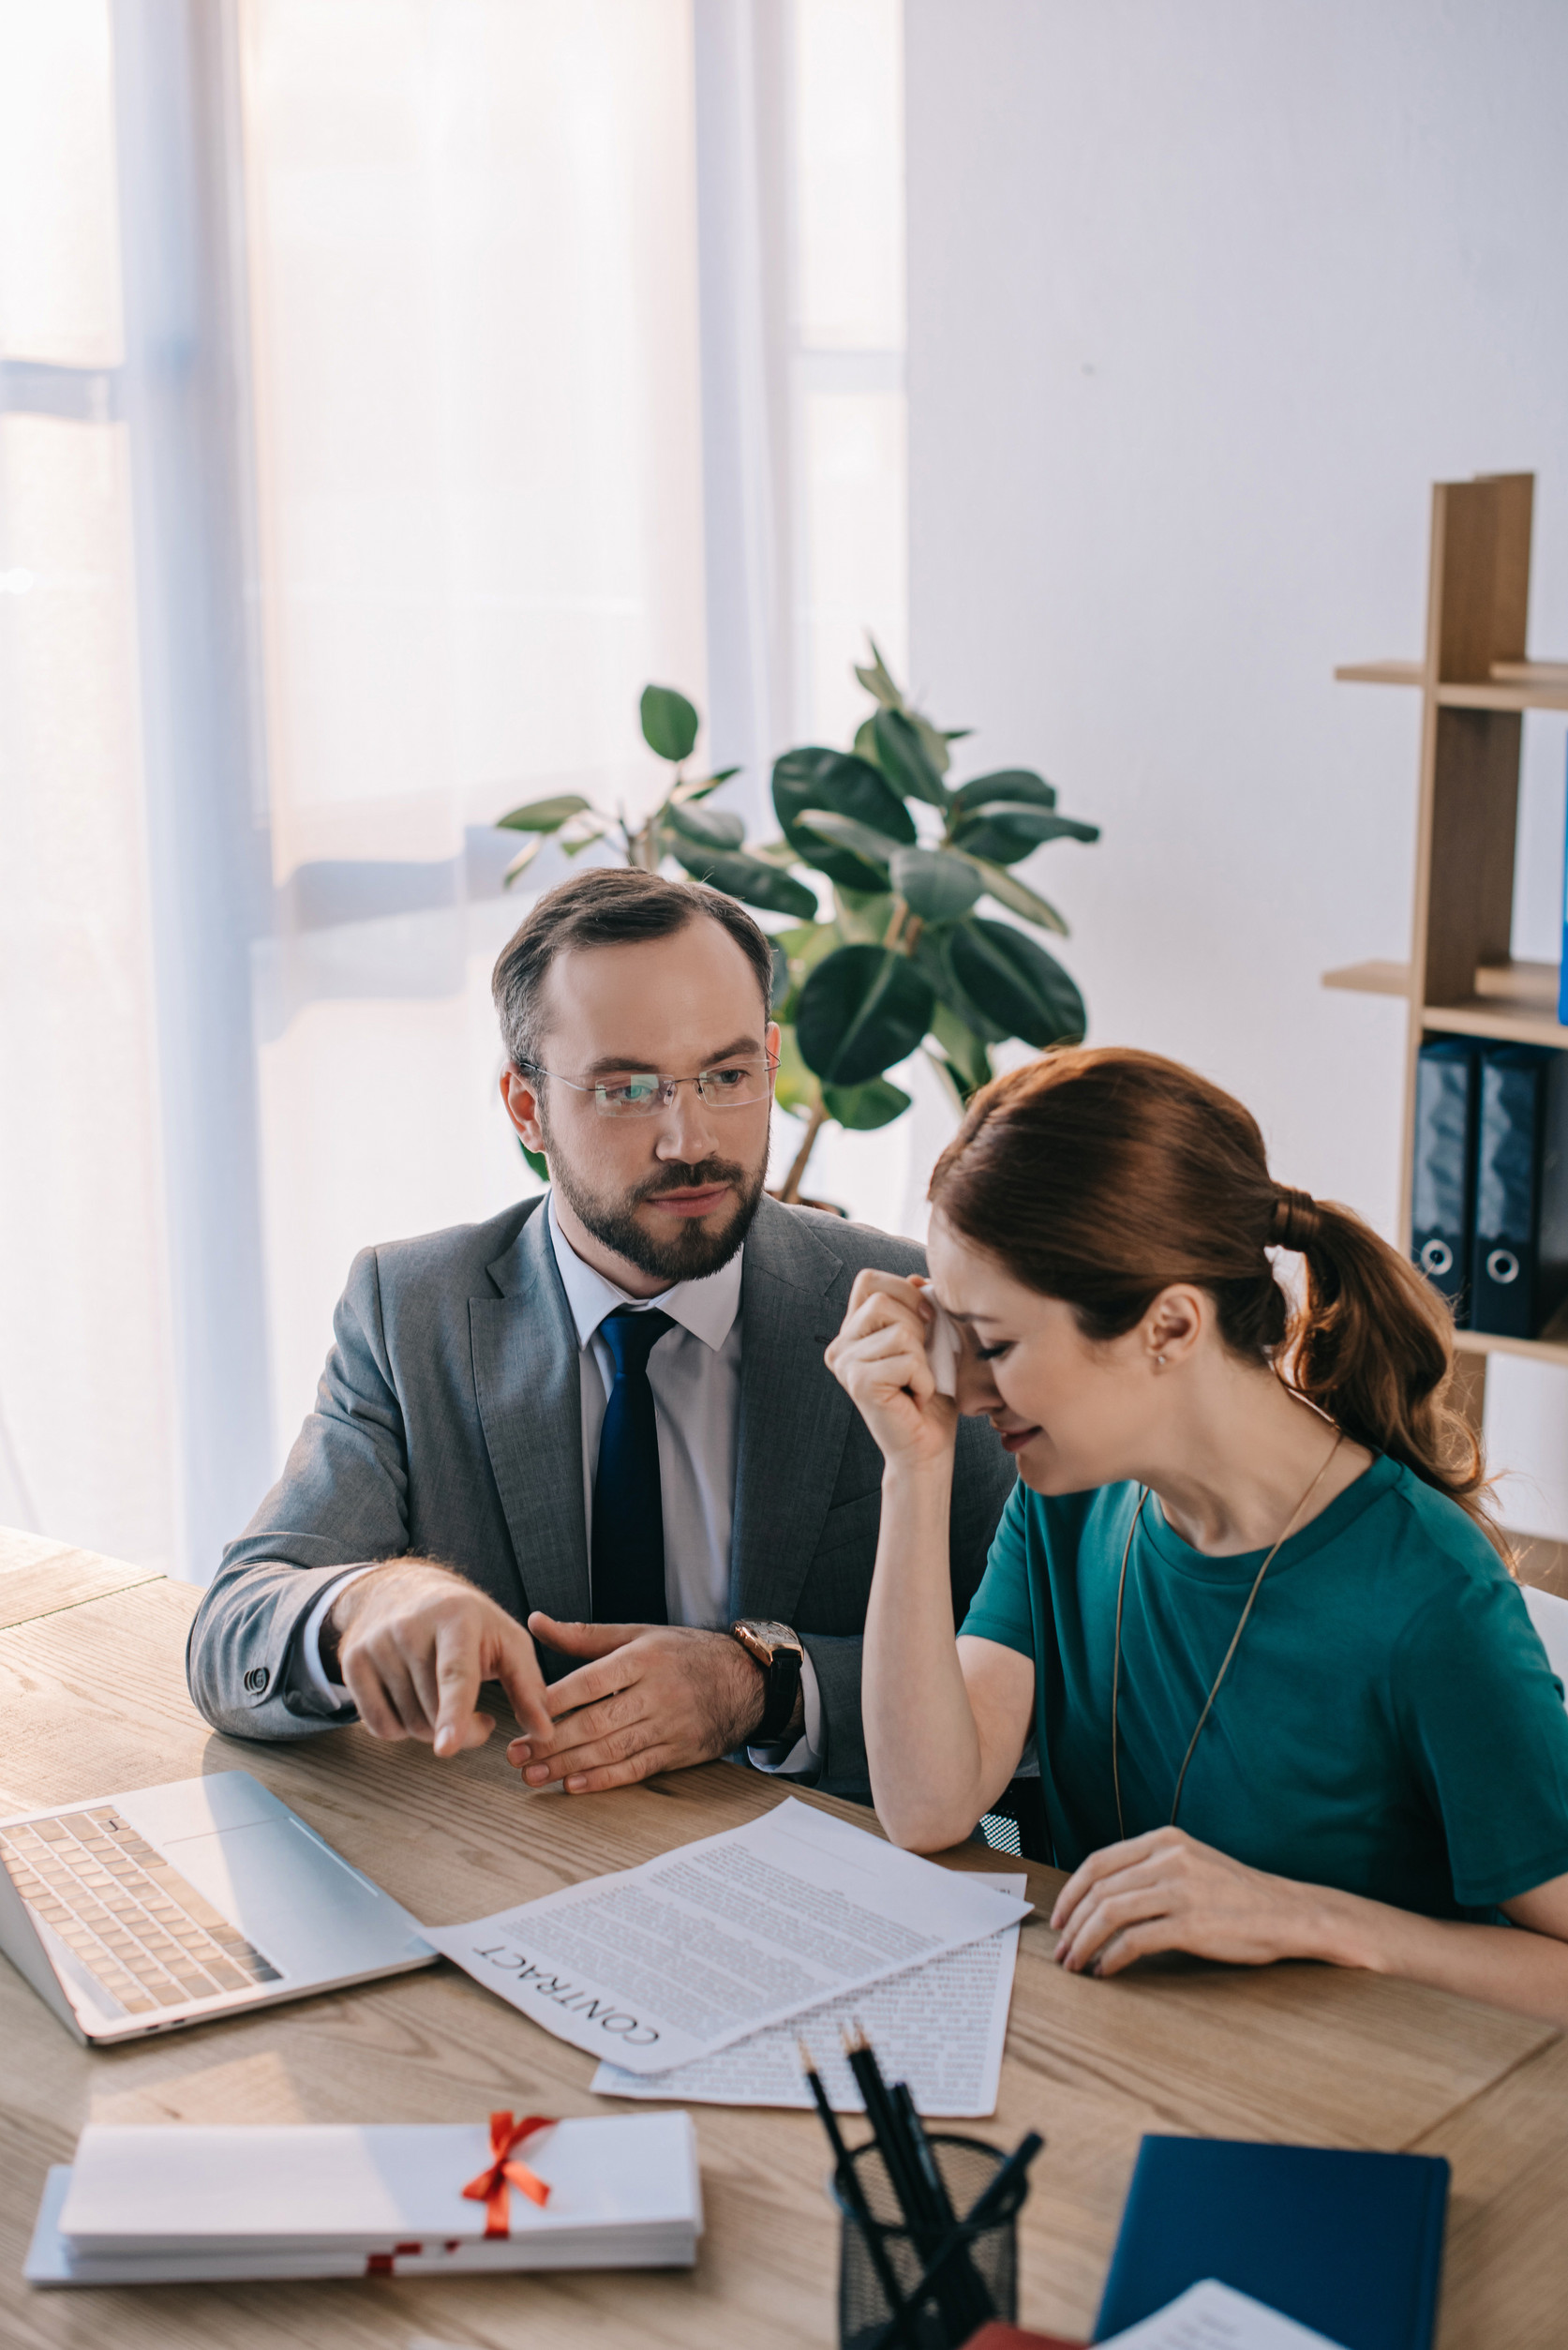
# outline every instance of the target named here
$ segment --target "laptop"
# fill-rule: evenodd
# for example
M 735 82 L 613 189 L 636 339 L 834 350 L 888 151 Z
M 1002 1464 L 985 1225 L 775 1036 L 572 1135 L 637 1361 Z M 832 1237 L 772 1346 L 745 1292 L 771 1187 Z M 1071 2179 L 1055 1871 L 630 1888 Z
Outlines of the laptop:
M 246 1772 L 233 1771 L 0 1819 L 0 1949 L 67 2028 L 84 2043 L 107 2044 L 428 1965 L 437 1957 L 413 1919 Z

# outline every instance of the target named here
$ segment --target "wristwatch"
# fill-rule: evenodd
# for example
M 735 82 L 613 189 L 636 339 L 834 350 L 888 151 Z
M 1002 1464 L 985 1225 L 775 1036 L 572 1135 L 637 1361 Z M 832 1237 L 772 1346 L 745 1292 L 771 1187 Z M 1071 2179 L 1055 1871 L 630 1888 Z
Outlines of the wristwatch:
M 729 1625 L 730 1634 L 763 1670 L 766 1693 L 763 1718 L 751 1735 L 752 1744 L 769 1744 L 780 1740 L 791 1722 L 800 1686 L 803 1659 L 803 1647 L 796 1632 L 784 1624 L 768 1620 L 741 1619 Z

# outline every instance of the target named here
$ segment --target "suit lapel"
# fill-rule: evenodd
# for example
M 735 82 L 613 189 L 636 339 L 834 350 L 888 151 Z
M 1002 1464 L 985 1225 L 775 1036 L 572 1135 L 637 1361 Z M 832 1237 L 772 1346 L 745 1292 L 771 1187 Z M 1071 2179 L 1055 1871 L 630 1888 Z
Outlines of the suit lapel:
M 823 1351 L 839 1326 L 847 1288 L 842 1261 L 785 1208 L 765 1197 L 747 1238 L 742 1276 L 740 1400 L 731 1566 L 731 1611 L 790 1622 L 814 1552 L 836 1481 L 853 1406 L 823 1363 Z
M 501 1295 L 470 1300 L 470 1338 L 478 1410 L 528 1608 L 539 1608 L 563 1621 L 584 1621 L 591 1615 L 582 1477 L 580 1358 L 576 1329 L 561 1285 L 544 1208 L 531 1215 L 509 1250 L 486 1269 Z

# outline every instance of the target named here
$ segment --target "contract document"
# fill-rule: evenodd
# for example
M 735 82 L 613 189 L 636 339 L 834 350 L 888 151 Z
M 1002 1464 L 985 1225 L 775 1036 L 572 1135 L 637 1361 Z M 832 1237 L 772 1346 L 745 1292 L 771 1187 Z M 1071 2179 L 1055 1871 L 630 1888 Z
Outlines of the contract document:
M 922 2118 L 982 2118 L 994 2114 L 1020 1927 L 1015 1923 L 984 1939 L 802 2013 L 664 2074 L 640 2076 L 608 2062 L 601 2064 L 590 2086 L 601 2096 L 809 2108 L 814 2101 L 802 2074 L 799 2042 L 808 2043 L 831 2104 L 839 2112 L 862 2112 L 863 2100 L 844 2055 L 842 2031 L 856 2022 L 864 2026 L 887 2077 L 906 2081 Z M 970 1880 L 1005 1894 L 1022 1895 L 1025 1876 L 977 1874 Z
M 420 1929 L 434 1947 L 553 2034 L 638 2074 L 668 2071 L 803 2011 L 978 1941 L 1017 1923 L 1031 1905 L 968 1876 L 938 1867 L 792 1798 L 744 1827 L 690 1843 L 637 1868 L 593 1879 L 470 1924 Z

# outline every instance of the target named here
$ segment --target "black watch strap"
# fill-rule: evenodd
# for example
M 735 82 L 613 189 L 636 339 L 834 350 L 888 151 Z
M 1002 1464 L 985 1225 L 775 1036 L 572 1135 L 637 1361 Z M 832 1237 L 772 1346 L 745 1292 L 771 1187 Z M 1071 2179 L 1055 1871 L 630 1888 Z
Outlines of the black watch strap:
M 759 1744 L 774 1744 L 783 1738 L 794 1714 L 801 1683 L 803 1654 L 800 1642 L 791 1627 L 777 1623 L 745 1618 L 730 1626 L 731 1634 L 764 1672 L 765 1700 L 763 1717 L 751 1735 L 750 1743 Z

